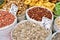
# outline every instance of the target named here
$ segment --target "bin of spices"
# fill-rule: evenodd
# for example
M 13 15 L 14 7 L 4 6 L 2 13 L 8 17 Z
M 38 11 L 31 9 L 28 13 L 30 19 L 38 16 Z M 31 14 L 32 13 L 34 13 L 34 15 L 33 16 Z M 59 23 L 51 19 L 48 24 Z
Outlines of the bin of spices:
M 48 30 L 44 27 L 43 27 L 40 25 L 34 22 L 28 20 L 24 20 L 24 21 L 19 22 L 15 27 L 13 31 L 11 32 L 12 36 L 12 40 L 50 40 L 50 38 L 52 35 L 52 34 L 51 30 Z
M 4 11 L 0 10 L 0 40 L 10 40 L 9 37 L 10 33 L 16 24 L 17 22 L 17 17 L 16 16 L 12 14 L 7 11 Z
M 56 18 L 54 22 L 54 30 L 56 31 L 60 30 L 60 16 Z
M 43 7 L 38 7 L 38 6 L 32 7 L 26 10 L 26 17 L 27 19 L 37 23 L 40 23 L 46 25 L 46 24 L 51 26 L 53 21 L 53 13 L 49 9 Z M 48 22 L 50 22 L 48 23 Z M 47 21 L 47 22 L 46 21 Z M 46 22 L 46 23 L 45 22 Z M 47 23 L 48 23 L 48 24 Z M 50 24 L 49 23 L 50 23 Z M 50 24 L 51 24 L 51 25 Z

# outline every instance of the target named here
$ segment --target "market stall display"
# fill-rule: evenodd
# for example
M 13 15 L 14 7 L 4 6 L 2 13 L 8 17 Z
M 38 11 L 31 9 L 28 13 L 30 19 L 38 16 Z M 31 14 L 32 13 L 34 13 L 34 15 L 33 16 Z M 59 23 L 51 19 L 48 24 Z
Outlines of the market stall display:
M 25 20 L 23 21 L 22 21 L 16 25 L 15 29 L 12 31 L 12 40 L 50 40 L 49 37 L 51 37 L 52 33 L 51 30 L 48 30 L 44 27 L 43 27 L 40 25 L 31 21 Z
M 60 31 L 60 0 L 0 0 L 0 40 L 11 40 L 11 38 L 14 40 L 21 40 L 19 39 L 23 40 L 60 40 L 59 38 L 60 38 L 60 37 L 59 35 L 60 35 L 59 33 L 60 33 L 60 32 L 57 32 L 59 30 Z M 58 38 L 57 36 L 58 36 L 59 36 Z

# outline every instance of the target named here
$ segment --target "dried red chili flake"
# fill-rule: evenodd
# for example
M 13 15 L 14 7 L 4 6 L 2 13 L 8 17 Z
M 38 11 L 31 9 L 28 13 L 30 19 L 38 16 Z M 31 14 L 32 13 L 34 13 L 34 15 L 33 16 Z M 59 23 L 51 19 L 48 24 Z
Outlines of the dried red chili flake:
M 3 27 L 4 27 L 13 23 L 15 18 L 14 15 L 13 15 L 7 11 L 0 11 L 0 28 Z
M 28 11 L 28 13 L 29 17 L 38 21 L 42 21 L 42 17 L 46 17 L 50 19 L 52 19 L 52 15 L 51 12 L 44 8 L 39 7 L 35 7 L 31 9 Z

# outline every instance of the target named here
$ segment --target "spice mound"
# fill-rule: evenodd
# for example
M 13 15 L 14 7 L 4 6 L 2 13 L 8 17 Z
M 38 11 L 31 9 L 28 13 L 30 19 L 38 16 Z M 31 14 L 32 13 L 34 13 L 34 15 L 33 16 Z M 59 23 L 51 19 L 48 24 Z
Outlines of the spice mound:
M 30 9 L 29 8 L 28 13 L 29 17 L 36 20 L 37 21 L 42 21 L 42 17 L 46 17 L 50 19 L 52 19 L 52 15 L 50 11 L 47 9 L 39 7 L 34 7 Z
M 50 30 L 45 29 L 45 28 L 37 24 L 30 21 L 24 21 L 23 23 L 19 23 L 16 27 L 12 32 L 12 39 L 15 40 L 45 40 L 48 36 L 50 34 Z
M 13 23 L 15 18 L 14 15 L 13 15 L 7 11 L 0 11 L 0 28 L 7 26 Z
M 58 33 L 51 39 L 54 40 L 60 40 L 60 33 Z

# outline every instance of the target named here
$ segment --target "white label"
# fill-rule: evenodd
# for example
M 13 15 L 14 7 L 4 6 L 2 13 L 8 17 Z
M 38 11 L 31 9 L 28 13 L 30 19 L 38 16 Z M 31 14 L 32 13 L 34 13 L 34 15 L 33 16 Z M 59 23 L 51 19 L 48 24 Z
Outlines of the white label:
M 42 22 L 43 26 L 47 29 L 50 29 L 51 27 L 51 23 L 53 22 L 49 19 L 45 17 L 42 18 Z
M 16 15 L 17 11 L 18 11 L 18 7 L 14 4 L 12 4 L 11 7 L 10 12 L 15 15 Z

